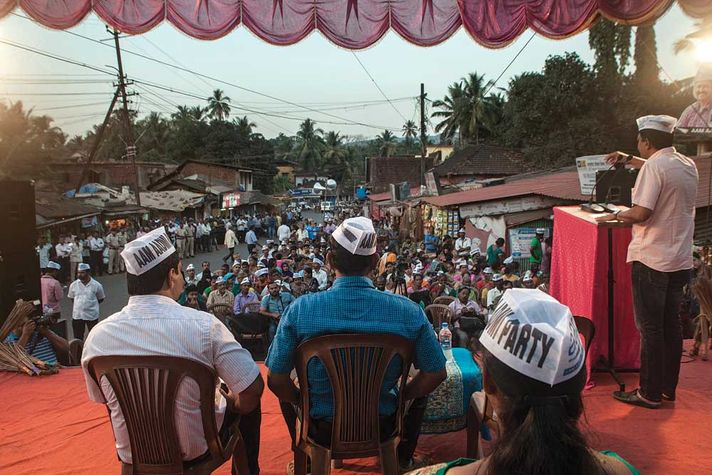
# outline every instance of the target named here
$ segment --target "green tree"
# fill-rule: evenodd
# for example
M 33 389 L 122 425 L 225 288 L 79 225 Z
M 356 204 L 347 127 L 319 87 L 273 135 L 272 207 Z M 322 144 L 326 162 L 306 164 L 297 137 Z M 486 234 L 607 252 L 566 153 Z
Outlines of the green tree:
M 639 26 L 636 29 L 634 51 L 634 57 L 635 71 L 633 76 L 633 80 L 643 87 L 654 87 L 660 83 L 655 30 L 652 24 L 651 25 Z
M 22 101 L 8 103 L 0 103 L 0 175 L 4 174 L 14 177 L 36 177 L 39 172 L 46 171 L 53 158 L 64 153 L 64 145 L 66 141 L 66 136 L 59 128 L 52 125 L 52 117 L 32 115 L 32 110 L 25 110 Z
M 485 80 L 485 76 L 471 73 L 449 86 L 448 93 L 442 100 L 438 100 L 433 103 L 433 107 L 437 109 L 430 116 L 442 119 L 436 126 L 435 131 L 441 133 L 442 138 L 447 141 L 451 141 L 457 133 L 460 144 L 472 142 L 478 143 L 481 135 L 491 135 L 491 131 L 487 129 L 484 120 L 488 106 L 491 101 L 488 91 L 492 89 L 493 83 Z
M 222 121 L 229 117 L 231 109 L 230 107 L 231 99 L 223 93 L 225 92 L 220 89 L 215 89 L 212 96 L 207 99 L 209 116 L 215 120 Z
M 589 30 L 589 45 L 594 51 L 595 62 L 594 69 L 599 78 L 603 80 L 613 80 L 620 79 L 624 74 L 630 58 L 631 27 L 622 24 L 616 23 L 601 16 L 597 21 Z
M 305 171 L 314 171 L 317 166 L 321 162 L 324 145 L 322 137 L 324 133 L 322 129 L 316 127 L 316 123 L 312 120 L 308 118 L 300 124 L 300 128 L 296 135 L 296 141 L 294 151 L 295 156 L 302 166 Z
M 253 131 L 257 127 L 256 123 L 250 121 L 246 115 L 242 117 L 233 119 L 233 122 L 236 127 L 238 134 L 244 138 L 248 138 L 252 137 Z
M 381 156 L 388 157 L 392 155 L 395 151 L 397 147 L 395 136 L 392 132 L 388 130 L 383 130 L 385 131 L 376 137 L 376 142 L 378 146 L 378 151 Z
M 414 142 L 414 141 L 418 136 L 418 128 L 414 121 L 408 120 L 403 126 L 402 130 L 402 134 L 405 139 L 406 146 L 409 148 Z

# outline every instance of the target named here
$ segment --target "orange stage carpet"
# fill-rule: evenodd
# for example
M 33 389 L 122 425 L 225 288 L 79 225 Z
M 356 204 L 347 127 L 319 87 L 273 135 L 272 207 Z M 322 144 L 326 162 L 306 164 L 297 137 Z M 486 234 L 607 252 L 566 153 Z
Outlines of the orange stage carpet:
M 18 474 L 104 474 L 119 473 L 119 467 L 113 447 L 113 437 L 105 407 L 88 401 L 81 371 L 77 369 L 64 369 L 59 374 L 45 377 L 30 377 L 0 372 L 0 472 Z M 654 411 L 618 404 L 609 396 L 614 387 L 608 374 L 595 374 L 594 379 L 598 385 L 585 393 L 587 429 L 594 448 L 615 450 L 646 474 L 678 474 L 712 473 L 712 455 L 708 438 L 712 409 L 712 362 L 695 361 L 683 364 L 677 402 Z M 288 435 L 275 397 L 267 390 L 263 398 L 262 435 L 260 461 L 263 474 L 283 474 L 291 455 Z M 465 455 L 465 431 L 450 434 L 421 436 L 418 451 L 432 455 L 435 462 L 451 460 Z M 333 473 L 353 471 L 364 473 L 378 473 L 377 459 L 346 461 L 345 469 Z M 623 376 L 630 385 L 638 383 L 636 374 Z M 225 464 L 217 473 L 229 474 L 229 464 Z

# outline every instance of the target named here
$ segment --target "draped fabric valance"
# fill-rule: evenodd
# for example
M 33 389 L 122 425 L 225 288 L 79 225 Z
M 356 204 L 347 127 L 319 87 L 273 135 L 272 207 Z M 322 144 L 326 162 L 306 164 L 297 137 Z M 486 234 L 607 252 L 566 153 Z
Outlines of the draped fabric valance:
M 218 39 L 241 25 L 267 42 L 277 45 L 289 45 L 298 42 L 316 30 L 338 46 L 350 49 L 361 49 L 374 45 L 390 28 L 411 43 L 422 46 L 431 46 L 444 41 L 462 27 L 480 44 L 492 48 L 507 46 L 528 28 L 546 37 L 560 39 L 583 32 L 600 14 L 622 23 L 637 25 L 655 19 L 668 9 L 673 0 L 0 0 L 0 18 L 19 8 L 39 23 L 53 29 L 67 29 L 79 23 L 92 11 L 110 26 L 129 34 L 142 34 L 167 21 L 189 36 L 205 40 Z M 699 18 L 712 14 L 712 2 L 708 0 L 676 0 L 688 15 Z

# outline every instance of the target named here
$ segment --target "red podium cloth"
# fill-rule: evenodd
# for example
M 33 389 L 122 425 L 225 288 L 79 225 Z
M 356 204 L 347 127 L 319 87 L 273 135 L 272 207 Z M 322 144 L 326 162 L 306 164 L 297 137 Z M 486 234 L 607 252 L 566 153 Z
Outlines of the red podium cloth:
M 608 228 L 597 224 L 590 219 L 590 215 L 574 207 L 556 207 L 554 211 L 554 232 L 550 284 L 551 295 L 570 308 L 573 314 L 590 318 L 597 329 L 587 360 L 588 369 L 595 365 L 600 356 L 608 357 L 608 271 L 609 267 L 608 244 Z M 627 249 L 631 239 L 631 229 L 627 227 L 610 228 L 613 234 L 614 308 L 614 360 L 611 364 L 616 368 L 639 368 L 639 334 L 635 326 L 633 312 L 631 276 L 631 266 L 626 263 Z

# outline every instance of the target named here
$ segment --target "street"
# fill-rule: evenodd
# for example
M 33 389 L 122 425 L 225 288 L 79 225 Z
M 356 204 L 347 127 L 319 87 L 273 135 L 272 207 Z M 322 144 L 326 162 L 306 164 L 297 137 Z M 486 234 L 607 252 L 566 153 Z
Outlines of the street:
M 92 276 L 103 285 L 106 298 L 100 306 L 101 310 L 100 316 L 101 320 L 119 311 L 127 304 L 128 298 L 126 279 L 126 273 L 100 276 Z M 197 272 L 200 272 L 202 261 L 209 261 L 212 270 L 218 269 L 223 263 L 223 258 L 228 252 L 221 243 L 218 250 L 208 253 L 201 253 L 192 258 L 184 259 L 182 265 L 184 270 L 191 262 L 195 267 Z M 61 305 L 61 314 L 67 322 L 68 330 L 68 336 L 73 336 L 71 325 L 72 303 L 70 299 L 66 298 L 67 288 L 64 292 L 65 296 Z M 321 213 L 307 211 L 303 213 L 304 220 L 314 219 L 321 223 L 322 217 Z M 246 258 L 248 254 L 246 244 L 240 243 L 237 249 L 242 257 Z M 259 243 L 264 243 L 266 238 L 260 236 Z

